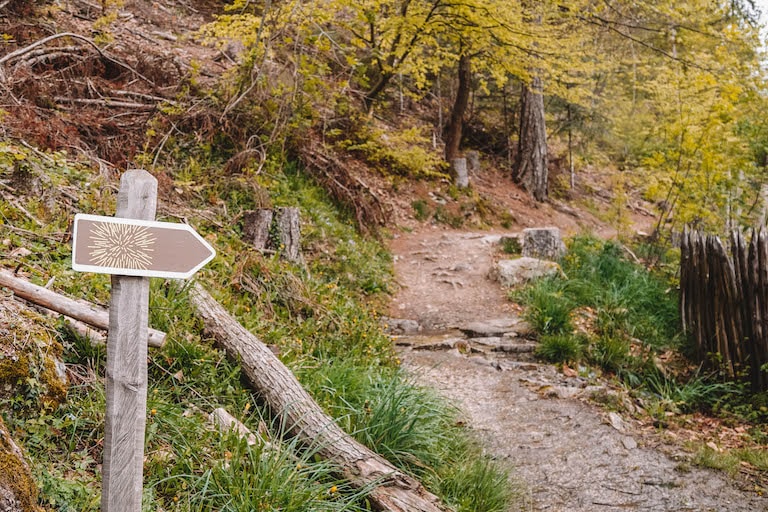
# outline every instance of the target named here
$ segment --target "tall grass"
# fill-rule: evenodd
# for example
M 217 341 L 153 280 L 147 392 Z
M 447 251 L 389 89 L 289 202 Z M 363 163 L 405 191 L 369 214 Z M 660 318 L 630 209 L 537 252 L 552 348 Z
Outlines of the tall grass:
M 330 409 L 347 431 L 351 432 L 359 441 L 385 456 L 403 470 L 418 477 L 434 490 L 441 493 L 458 511 L 473 512 L 506 511 L 513 497 L 505 470 L 482 454 L 480 447 L 470 439 L 459 425 L 458 411 L 432 390 L 413 384 L 404 373 L 396 369 L 372 374 L 362 372 L 351 363 L 335 360 L 333 364 L 302 376 L 310 388 L 322 390 L 316 394 L 320 402 Z
M 679 321 L 678 296 L 673 283 L 626 259 L 620 246 L 613 242 L 600 240 L 587 236 L 578 236 L 569 241 L 569 250 L 561 263 L 566 277 L 556 276 L 540 280 L 523 289 L 512 293 L 511 297 L 527 305 L 525 316 L 540 335 L 540 343 L 536 353 L 543 359 L 556 363 L 579 361 L 596 366 L 619 377 L 625 384 L 643 397 L 650 413 L 661 417 L 670 412 L 710 411 L 735 415 L 747 421 L 762 422 L 768 415 L 767 398 L 761 395 L 746 396 L 742 385 L 722 382 L 716 375 L 702 375 L 684 368 L 665 372 L 661 370 L 655 357 L 665 350 L 685 350 Z M 576 310 L 582 323 L 578 332 L 574 328 Z M 582 315 L 586 307 L 589 315 Z

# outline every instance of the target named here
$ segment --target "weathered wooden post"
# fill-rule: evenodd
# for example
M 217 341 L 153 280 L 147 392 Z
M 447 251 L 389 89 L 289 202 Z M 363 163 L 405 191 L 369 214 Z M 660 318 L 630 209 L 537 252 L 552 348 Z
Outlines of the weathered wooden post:
M 190 227 L 184 224 L 154 222 L 157 200 L 157 180 L 144 170 L 129 170 L 122 176 L 115 218 L 78 214 L 74 220 L 72 266 L 74 270 L 113 274 L 107 347 L 106 386 L 106 411 L 101 508 L 103 512 L 141 512 L 144 435 L 146 420 L 149 277 L 188 278 L 214 257 L 216 251 Z
M 469 186 L 469 178 L 468 173 L 467 162 L 466 158 L 456 158 L 451 161 L 451 165 L 454 175 L 454 179 L 455 183 L 458 188 L 465 188 Z
M 106 512 L 140 512 L 143 486 L 143 462 L 147 391 L 147 343 L 149 290 L 149 277 L 113 275 L 107 348 L 106 379 L 106 416 L 102 479 L 101 511 Z M 155 217 L 157 198 L 157 180 L 144 170 L 132 170 L 123 174 L 117 201 L 116 217 L 152 221 Z

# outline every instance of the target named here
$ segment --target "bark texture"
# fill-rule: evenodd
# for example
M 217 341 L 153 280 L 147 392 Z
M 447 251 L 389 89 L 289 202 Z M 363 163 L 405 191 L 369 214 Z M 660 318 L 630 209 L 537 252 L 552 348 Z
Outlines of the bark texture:
M 370 488 L 369 500 L 377 510 L 396 512 L 444 512 L 449 510 L 441 504 L 439 499 L 424 488 L 420 482 L 400 471 L 385 459 L 356 441 L 327 416 L 304 389 L 288 368 L 284 366 L 268 347 L 236 321 L 197 283 L 190 289 L 190 300 L 203 322 L 206 330 L 226 351 L 230 357 L 238 359 L 249 382 L 288 429 L 288 434 L 296 437 L 322 457 L 338 465 L 344 477 L 358 488 Z
M 276 217 L 277 232 L 281 245 L 280 252 L 283 257 L 289 261 L 298 262 L 302 260 L 301 254 L 300 225 L 300 209 L 293 207 L 277 208 Z
M 274 215 L 272 209 L 257 209 L 257 210 L 245 212 L 243 219 L 243 236 L 246 242 L 251 243 L 256 250 L 263 251 L 268 248 L 269 237 Z
M 518 142 L 518 150 L 513 175 L 513 180 L 521 185 L 538 201 L 545 201 L 547 197 L 548 181 L 548 155 L 542 86 L 540 77 L 534 77 L 532 83 L 522 87 L 519 137 Z
M 445 157 L 446 161 L 450 162 L 459 157 L 459 151 L 463 130 L 463 118 L 469 102 L 471 87 L 471 58 L 467 55 L 462 53 L 458 65 L 458 84 L 456 96 L 452 109 L 445 137 L 446 142 L 445 153 Z

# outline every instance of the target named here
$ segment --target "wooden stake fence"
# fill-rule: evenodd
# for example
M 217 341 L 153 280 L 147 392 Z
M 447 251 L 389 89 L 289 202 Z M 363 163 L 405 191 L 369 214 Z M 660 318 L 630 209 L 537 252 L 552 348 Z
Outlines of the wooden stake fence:
M 734 231 L 730 238 L 730 252 L 726 250 L 718 237 L 686 229 L 682 235 L 680 277 L 681 301 L 680 305 L 683 327 L 694 341 L 695 358 L 712 367 L 722 366 L 734 379 L 747 372 L 754 391 L 768 391 L 768 374 L 760 369 L 768 363 L 768 236 L 764 227 L 753 230 L 749 245 L 739 231 Z

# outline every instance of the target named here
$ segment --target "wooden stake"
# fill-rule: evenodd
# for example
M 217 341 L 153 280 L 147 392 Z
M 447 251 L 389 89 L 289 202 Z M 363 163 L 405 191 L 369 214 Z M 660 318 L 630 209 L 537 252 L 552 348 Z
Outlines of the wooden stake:
M 110 322 L 107 347 L 106 390 L 106 416 L 101 507 L 102 512 L 141 512 L 143 462 L 147 385 L 147 345 L 149 289 L 149 277 L 113 276 L 110 309 Z M 157 200 L 157 180 L 144 170 L 130 170 L 123 175 L 117 201 L 117 217 L 146 220 L 154 220 Z

